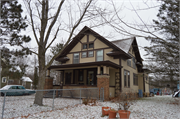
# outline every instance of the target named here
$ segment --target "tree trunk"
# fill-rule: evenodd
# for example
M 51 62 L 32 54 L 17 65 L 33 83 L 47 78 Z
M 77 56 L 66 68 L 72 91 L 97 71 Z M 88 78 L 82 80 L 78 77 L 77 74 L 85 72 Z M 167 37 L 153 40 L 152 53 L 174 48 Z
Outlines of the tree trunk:
M 38 85 L 37 89 L 39 90 L 43 90 L 44 89 L 45 79 L 46 74 L 45 63 L 45 53 L 43 49 L 45 48 L 39 47 L 39 53 L 38 57 L 39 63 L 39 78 Z M 42 106 L 43 104 L 43 91 L 37 91 L 35 97 L 34 104 L 36 104 Z

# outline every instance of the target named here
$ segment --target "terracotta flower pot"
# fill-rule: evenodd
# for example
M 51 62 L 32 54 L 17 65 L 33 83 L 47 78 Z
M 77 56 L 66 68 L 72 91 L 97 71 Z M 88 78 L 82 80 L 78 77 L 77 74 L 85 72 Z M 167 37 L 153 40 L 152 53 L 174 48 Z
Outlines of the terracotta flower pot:
M 122 110 L 118 110 L 118 111 L 120 118 L 125 119 L 129 119 L 129 116 L 131 112 L 129 111 Z
M 116 118 L 117 111 L 111 110 L 109 110 L 109 119 L 112 119 Z
M 110 111 L 111 107 L 102 107 L 102 115 L 104 116 L 108 116 L 109 114 L 109 109 Z

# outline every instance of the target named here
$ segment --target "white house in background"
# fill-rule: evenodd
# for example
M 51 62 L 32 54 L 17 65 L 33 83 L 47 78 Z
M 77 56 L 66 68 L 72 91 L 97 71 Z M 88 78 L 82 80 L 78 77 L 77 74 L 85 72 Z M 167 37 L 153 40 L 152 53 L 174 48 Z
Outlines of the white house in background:
M 22 82 L 20 83 L 27 89 L 31 89 L 31 86 L 33 81 L 28 77 L 23 76 L 21 79 Z

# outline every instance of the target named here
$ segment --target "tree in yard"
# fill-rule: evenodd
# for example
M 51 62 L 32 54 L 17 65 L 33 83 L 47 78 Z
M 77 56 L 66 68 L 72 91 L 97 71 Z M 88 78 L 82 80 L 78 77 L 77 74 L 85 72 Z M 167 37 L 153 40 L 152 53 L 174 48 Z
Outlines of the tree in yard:
M 1 1 L 1 14 L 0 29 L 1 33 L 0 35 L 1 39 L 4 44 L 10 44 L 12 46 L 22 46 L 23 43 L 27 43 L 31 40 L 29 36 L 19 34 L 21 30 L 25 30 L 28 25 L 27 25 L 25 21 L 26 20 L 26 16 L 24 19 L 21 15 L 23 11 L 20 4 L 15 0 L 13 1 Z M 27 51 L 28 54 L 29 52 L 29 50 L 27 48 L 23 48 L 23 51 Z
M 92 0 L 81 1 L 73 0 L 67 1 L 69 0 L 62 0 L 53 2 L 53 1 L 46 0 L 36 1 L 28 0 L 24 0 L 28 13 L 29 13 L 30 23 L 34 36 L 35 39 L 38 46 L 38 52 L 36 53 L 38 57 L 39 70 L 39 74 L 38 89 L 44 89 L 45 80 L 46 72 L 47 68 L 51 65 L 54 60 L 68 44 L 71 40 L 80 25 L 82 24 L 86 25 L 87 21 L 90 23 L 91 27 L 96 27 L 100 25 L 103 25 L 105 23 L 102 21 L 98 21 L 100 14 L 103 15 L 107 15 L 107 13 L 106 6 L 104 9 L 98 6 L 97 7 L 96 1 Z M 59 39 L 64 36 L 63 35 L 65 32 L 68 36 L 66 42 L 60 52 L 52 57 L 52 58 L 46 65 L 45 56 L 46 58 L 46 53 L 50 47 L 57 38 Z M 43 105 L 43 92 L 38 91 L 40 92 L 37 92 L 35 97 L 34 104 Z M 62 34 L 58 38 L 58 33 Z M 54 9 L 57 8 L 56 10 Z
M 141 24 L 135 23 L 136 24 L 126 22 L 121 18 L 119 12 L 121 9 L 117 7 L 115 2 L 112 0 L 111 2 L 115 12 L 114 19 L 115 22 L 109 22 L 106 18 L 102 16 L 102 18 L 108 22 L 111 27 L 113 27 L 116 32 L 125 35 L 125 36 L 129 36 L 142 37 L 151 42 L 151 46 L 149 47 L 145 47 L 143 48 L 147 51 L 147 55 L 150 57 L 145 60 L 149 62 L 147 66 L 150 69 L 153 76 L 149 78 L 155 81 L 154 85 L 157 86 L 164 87 L 166 83 L 171 85 L 170 86 L 176 85 L 178 80 L 179 72 L 179 67 L 178 69 L 179 63 L 179 0 L 172 0 L 174 1 L 166 0 L 161 0 L 159 1 L 160 5 L 159 12 L 157 15 L 158 20 L 153 20 L 153 23 L 151 24 L 146 23 L 141 17 L 138 13 L 138 10 L 135 9 L 132 3 L 131 4 L 131 10 L 134 11 L 137 16 L 141 22 Z M 146 8 L 145 8 L 141 10 L 154 8 L 154 6 Z M 144 3 L 148 6 L 146 2 Z
M 3 62 L 1 63 L 2 65 L 2 77 L 9 77 L 9 79 L 15 79 L 15 82 L 18 83 L 20 78 L 24 75 L 25 75 L 26 71 L 26 68 L 29 66 L 24 62 L 23 61 L 23 60 L 27 54 L 25 53 L 27 52 L 19 51 L 10 50 L 7 48 L 3 47 L 1 51 L 2 51 L 1 58 L 2 56 Z
M 160 82 L 159 84 L 157 83 L 153 84 L 156 86 L 161 87 L 169 85 L 171 89 L 175 89 L 173 88 L 176 87 L 179 75 L 179 27 L 179 0 L 170 1 L 168 0 L 161 0 L 162 2 L 161 6 L 159 10 L 159 13 L 157 14 L 158 20 L 153 20 L 155 24 L 155 30 L 159 30 L 160 32 L 164 37 L 163 39 L 148 37 L 147 40 L 151 40 L 152 46 L 148 47 L 146 47 L 147 53 L 153 56 L 150 60 L 153 60 L 148 67 L 151 69 L 154 75 L 154 81 L 152 82 Z
M 22 45 L 23 43 L 27 43 L 31 40 L 30 37 L 29 37 L 25 35 L 21 35 L 20 32 L 21 30 L 25 30 L 27 26 L 26 22 L 25 21 L 26 18 L 23 18 L 21 15 L 23 11 L 20 4 L 15 0 L 13 1 L 1 1 L 1 9 L 0 30 L 0 39 L 1 47 L 4 43 L 5 44 L 2 48 L 1 50 L 2 52 L 2 59 L 4 59 L 4 62 L 2 62 L 2 76 L 9 76 L 9 78 L 16 78 L 18 79 L 22 77 L 22 75 L 24 75 L 27 65 L 22 63 L 19 63 L 18 61 L 18 57 L 21 57 L 21 59 L 29 54 L 30 54 L 30 52 L 27 48 L 21 47 Z M 10 46 L 19 46 L 22 48 L 19 48 L 15 50 L 9 49 Z M 17 65 L 18 66 L 20 67 L 22 72 L 15 70 Z M 11 45 L 7 47 L 7 44 L 9 44 Z M 11 71 L 9 70 L 12 69 Z
M 39 68 L 35 67 L 34 72 L 34 78 L 33 83 L 34 89 L 37 89 L 38 81 L 39 77 L 38 76 L 38 69 Z

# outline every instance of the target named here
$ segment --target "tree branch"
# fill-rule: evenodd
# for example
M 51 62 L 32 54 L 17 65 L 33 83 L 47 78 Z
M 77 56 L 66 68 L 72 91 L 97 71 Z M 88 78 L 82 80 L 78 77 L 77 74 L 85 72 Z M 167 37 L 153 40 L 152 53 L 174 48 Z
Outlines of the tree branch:
M 62 6 L 65 0 L 62 0 L 59 5 L 58 9 L 55 16 L 54 17 L 54 18 L 49 27 L 46 35 L 44 44 L 46 45 L 50 34 L 52 29 L 52 28 L 57 20 L 59 14 Z
M 33 20 L 33 16 L 32 16 L 32 9 L 31 9 L 31 5 L 30 4 L 31 3 L 31 0 L 29 0 L 29 2 L 27 1 L 27 4 L 28 4 L 29 14 L 30 15 L 31 22 L 32 23 L 31 26 L 32 26 L 33 34 L 34 34 L 35 39 L 37 43 L 39 45 L 38 38 L 37 38 L 36 32 L 35 33 L 34 20 Z M 24 2 L 24 3 L 26 3 Z M 25 1 L 25 0 L 24 0 Z

